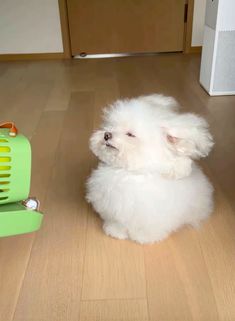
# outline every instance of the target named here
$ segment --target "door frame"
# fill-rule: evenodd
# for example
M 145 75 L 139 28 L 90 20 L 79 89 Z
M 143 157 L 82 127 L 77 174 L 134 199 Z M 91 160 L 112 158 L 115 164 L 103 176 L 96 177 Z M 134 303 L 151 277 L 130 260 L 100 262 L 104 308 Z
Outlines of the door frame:
M 58 0 L 60 16 L 61 32 L 62 36 L 63 48 L 64 52 L 63 53 L 64 59 L 70 59 L 72 58 L 71 45 L 70 34 L 69 27 L 68 12 L 67 5 L 67 1 L 65 0 Z
M 194 5 L 194 0 L 189 0 L 186 2 L 187 10 L 186 15 L 185 30 L 184 49 L 183 53 L 200 53 L 202 49 L 202 46 L 192 46 L 192 39 L 193 23 Z
M 201 52 L 201 46 L 196 47 L 192 47 L 191 43 L 192 39 L 193 20 L 194 4 L 194 0 L 186 0 L 186 4 L 185 21 L 184 36 L 183 53 L 197 53 Z M 71 44 L 69 28 L 69 23 L 67 5 L 67 0 L 58 0 L 60 13 L 61 29 L 62 36 L 64 51 L 64 59 L 72 59 Z

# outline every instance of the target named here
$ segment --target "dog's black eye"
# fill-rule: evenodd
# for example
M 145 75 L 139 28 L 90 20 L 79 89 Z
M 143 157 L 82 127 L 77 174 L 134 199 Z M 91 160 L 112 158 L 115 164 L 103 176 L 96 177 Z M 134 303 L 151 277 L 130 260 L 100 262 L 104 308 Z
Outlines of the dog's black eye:
M 130 137 L 137 137 L 135 135 L 130 132 L 127 132 L 126 135 Z

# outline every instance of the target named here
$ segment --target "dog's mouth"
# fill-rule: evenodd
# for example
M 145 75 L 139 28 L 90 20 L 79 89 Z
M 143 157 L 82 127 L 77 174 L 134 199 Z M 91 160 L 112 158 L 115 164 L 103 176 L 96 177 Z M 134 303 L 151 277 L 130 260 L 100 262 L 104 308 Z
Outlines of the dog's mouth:
M 107 142 L 105 145 L 106 145 L 106 147 L 113 149 L 118 150 L 116 147 L 111 144 Z

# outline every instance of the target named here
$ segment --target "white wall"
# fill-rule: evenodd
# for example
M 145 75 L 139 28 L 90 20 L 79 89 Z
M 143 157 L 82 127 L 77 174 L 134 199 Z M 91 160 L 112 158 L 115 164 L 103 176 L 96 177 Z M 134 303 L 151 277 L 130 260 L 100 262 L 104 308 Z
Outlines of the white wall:
M 201 46 L 203 42 L 204 27 L 205 15 L 206 4 L 206 0 L 194 0 L 194 7 L 193 22 L 192 37 L 192 41 L 191 45 L 194 46 Z
M 0 0 L 0 54 L 23 53 L 46 53 L 63 52 L 62 40 L 58 4 L 58 0 Z

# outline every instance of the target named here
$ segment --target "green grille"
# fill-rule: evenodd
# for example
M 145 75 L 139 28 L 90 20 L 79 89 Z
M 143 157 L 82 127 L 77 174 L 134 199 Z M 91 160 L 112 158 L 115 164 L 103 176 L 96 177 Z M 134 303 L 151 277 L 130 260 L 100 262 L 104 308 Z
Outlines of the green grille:
M 22 135 L 18 134 L 15 138 L 8 135 L 9 129 L 0 129 L 0 204 L 4 204 L 19 201 L 24 199 L 28 197 L 29 193 L 30 186 L 31 168 L 31 149 L 30 144 L 26 137 Z

